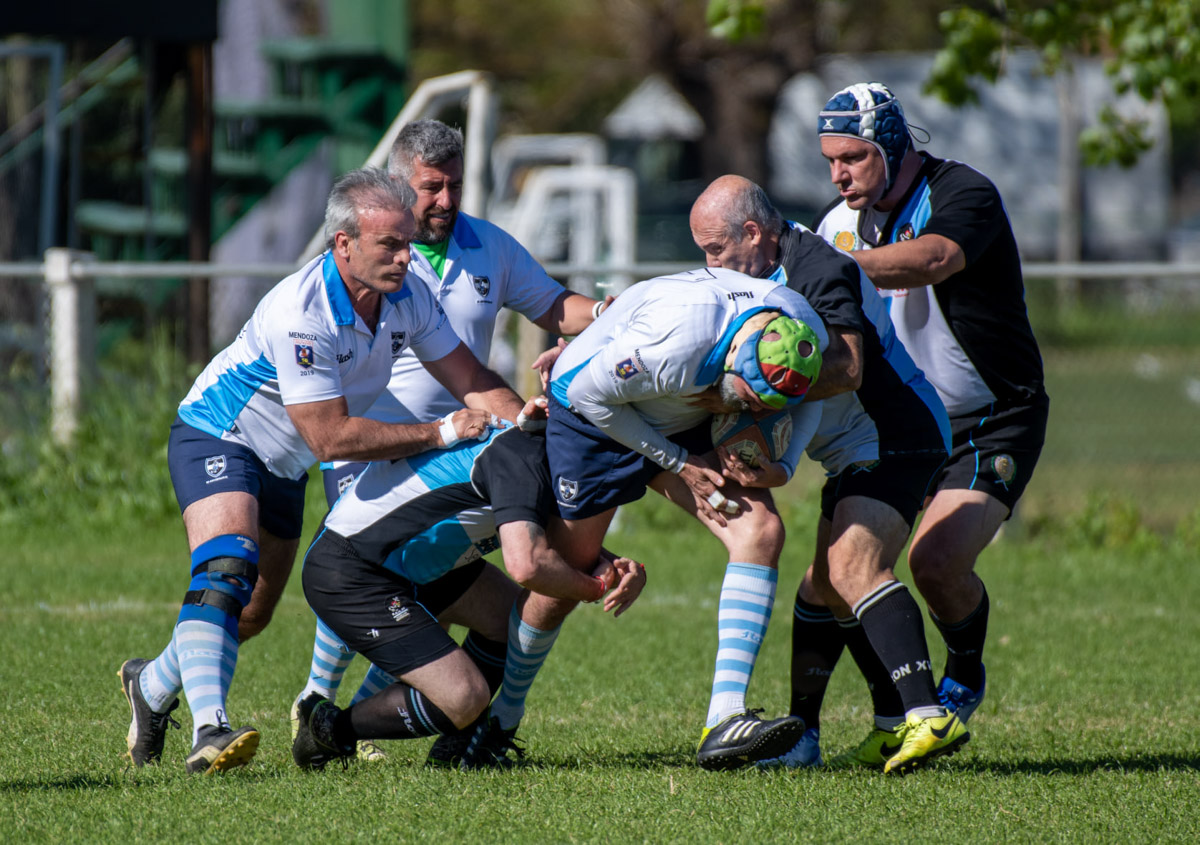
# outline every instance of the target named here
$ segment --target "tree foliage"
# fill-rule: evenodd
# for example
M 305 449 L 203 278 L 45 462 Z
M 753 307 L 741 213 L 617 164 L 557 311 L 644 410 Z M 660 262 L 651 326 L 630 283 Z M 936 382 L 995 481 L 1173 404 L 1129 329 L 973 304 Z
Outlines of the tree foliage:
M 1048 74 L 1068 66 L 1075 56 L 1097 56 L 1103 58 L 1117 94 L 1133 93 L 1147 101 L 1160 101 L 1169 108 L 1174 119 L 1187 123 L 1196 121 L 1195 102 L 1200 91 L 1200 37 L 1197 33 L 1200 5 L 1196 0 L 1005 0 L 957 8 L 944 11 L 938 20 L 945 39 L 925 89 L 956 105 L 977 100 L 976 80 L 992 83 L 1004 72 L 1006 54 L 1015 47 L 1028 47 L 1039 51 Z M 1081 143 L 1088 163 L 1131 165 L 1151 144 L 1142 122 L 1123 116 L 1108 104 L 1097 115 L 1099 123 L 1082 134 Z

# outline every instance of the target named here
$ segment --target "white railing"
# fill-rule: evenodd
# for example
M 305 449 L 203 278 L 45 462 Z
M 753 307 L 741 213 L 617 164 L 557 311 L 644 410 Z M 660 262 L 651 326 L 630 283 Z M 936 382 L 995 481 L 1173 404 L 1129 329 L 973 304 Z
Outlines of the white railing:
M 48 293 L 50 340 L 49 344 L 52 432 L 57 441 L 67 443 L 75 430 L 82 407 L 82 387 L 96 362 L 95 338 L 96 320 L 94 281 L 101 277 L 151 280 L 233 276 L 283 279 L 297 268 L 300 264 L 278 263 L 140 262 L 102 262 L 92 260 L 88 254 L 61 248 L 48 249 L 43 262 L 0 262 L 0 276 L 42 281 Z M 1149 279 L 1190 281 L 1200 291 L 1200 263 L 1077 262 L 1060 264 L 1033 261 L 1022 266 L 1026 279 Z M 544 267 L 555 278 L 579 277 L 611 278 L 615 275 L 641 280 L 696 267 L 700 262 L 646 262 L 622 261 L 610 263 L 547 262 Z

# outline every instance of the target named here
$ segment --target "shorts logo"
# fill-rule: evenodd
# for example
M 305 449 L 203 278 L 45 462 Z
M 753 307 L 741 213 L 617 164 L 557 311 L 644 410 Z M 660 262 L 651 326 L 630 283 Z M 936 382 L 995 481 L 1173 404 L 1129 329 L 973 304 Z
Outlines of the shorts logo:
M 615 374 L 623 380 L 627 380 L 638 374 L 639 371 L 637 366 L 632 358 L 627 358 L 616 365 L 615 370 Z
M 570 502 L 578 493 L 578 482 L 560 476 L 558 482 L 558 493 L 560 500 Z
M 854 250 L 857 245 L 857 237 L 855 233 L 850 231 L 841 231 L 836 234 L 833 241 L 833 245 L 837 248 L 848 252 Z
M 491 537 L 476 541 L 475 546 L 481 555 L 489 554 L 500 547 L 497 537 Z
M 485 276 L 474 276 L 473 274 L 470 278 L 475 289 L 480 296 L 485 298 L 489 295 L 491 285 L 489 277 Z
M 337 480 L 337 490 L 339 498 L 351 485 L 355 478 L 354 474 L 350 473 Z
M 205 472 L 212 478 L 218 478 L 224 475 L 227 467 L 226 455 L 210 456 L 205 459 Z
M 297 343 L 295 346 L 295 357 L 297 364 L 306 369 L 311 368 L 314 364 L 314 352 L 312 344 L 301 344 Z
M 390 601 L 387 609 L 394 620 L 398 622 L 402 621 L 408 616 L 410 611 L 403 603 L 399 597 L 393 597 Z
M 911 223 L 906 223 L 899 231 L 896 238 L 897 241 L 903 241 L 912 240 L 915 235 L 915 230 Z
M 1009 454 L 1000 454 L 995 456 L 991 460 L 991 468 L 995 475 L 1002 483 L 1007 484 L 1011 483 L 1016 477 L 1017 471 L 1015 460 Z
M 397 356 L 404 346 L 406 333 L 404 332 L 391 332 L 392 345 L 391 350 L 393 356 Z

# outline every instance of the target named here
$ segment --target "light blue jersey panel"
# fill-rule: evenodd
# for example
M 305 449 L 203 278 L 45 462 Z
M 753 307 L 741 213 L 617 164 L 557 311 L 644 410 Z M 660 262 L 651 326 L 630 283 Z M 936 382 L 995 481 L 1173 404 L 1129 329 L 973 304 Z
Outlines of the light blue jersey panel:
M 249 364 L 241 363 L 219 375 L 215 383 L 204 390 L 199 401 L 181 406 L 178 414 L 182 420 L 197 429 L 218 438 L 231 429 L 238 416 L 260 386 L 277 378 L 276 368 L 261 354 L 258 359 Z
M 384 567 L 415 583 L 430 583 L 453 569 L 466 551 L 472 551 L 474 557 L 479 557 L 478 552 L 474 550 L 474 543 L 456 517 L 449 517 L 414 536 L 390 554 L 384 562 Z

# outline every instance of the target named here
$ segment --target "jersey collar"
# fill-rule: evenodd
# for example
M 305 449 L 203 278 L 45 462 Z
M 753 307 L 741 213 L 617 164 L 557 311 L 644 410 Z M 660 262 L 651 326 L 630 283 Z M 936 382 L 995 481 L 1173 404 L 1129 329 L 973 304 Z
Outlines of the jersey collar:
M 760 306 L 748 310 L 738 315 L 727 328 L 720 339 L 701 365 L 697 373 L 694 384 L 703 387 L 710 386 L 717 381 L 724 369 L 724 363 L 733 339 L 744 323 L 754 315 L 769 309 L 764 306 Z
M 331 250 L 327 250 L 323 258 L 322 267 L 325 288 L 335 324 L 341 326 L 351 326 L 356 324 L 356 315 L 343 280 L 339 272 Z M 400 291 L 384 295 L 389 303 L 396 304 L 412 295 L 407 282 Z
M 454 240 L 461 249 L 477 249 L 482 247 L 482 242 L 472 226 L 470 217 L 460 211 L 456 219 L 455 227 L 452 234 Z

